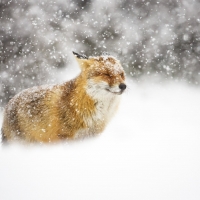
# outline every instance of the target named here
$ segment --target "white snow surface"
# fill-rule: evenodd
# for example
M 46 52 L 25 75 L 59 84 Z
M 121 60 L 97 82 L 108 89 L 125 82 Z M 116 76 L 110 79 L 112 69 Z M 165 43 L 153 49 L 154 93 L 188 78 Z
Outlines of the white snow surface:
M 39 146 L 25 146 L 13 145 L 6 147 L 1 146 L 0 151 L 0 200 L 13 200 L 17 199 L 24 200 L 42 200 L 46 199 L 51 200 L 64 200 L 68 199 L 73 200 L 82 199 L 93 200 L 112 199 L 119 200 L 124 199 L 129 200 L 169 200 L 174 199 L 189 200 L 200 200 L 200 194 L 200 92 L 199 88 L 194 88 L 176 83 L 167 83 L 159 85 L 148 82 L 144 83 L 133 83 L 129 81 L 127 91 L 123 94 L 122 99 L 118 113 L 102 134 L 97 137 L 71 143 L 64 143 L 55 145 Z

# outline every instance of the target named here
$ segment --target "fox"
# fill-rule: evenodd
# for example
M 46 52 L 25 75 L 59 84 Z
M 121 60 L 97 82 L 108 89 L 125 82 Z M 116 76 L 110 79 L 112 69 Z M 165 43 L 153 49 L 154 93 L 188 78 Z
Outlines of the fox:
M 79 75 L 73 79 L 60 84 L 35 86 L 35 87 L 26 89 L 14 96 L 8 103 L 4 110 L 2 130 L 2 142 L 23 141 L 27 143 L 45 143 L 56 142 L 66 140 L 74 140 L 97 135 L 103 132 L 106 126 L 116 112 L 119 105 L 121 94 L 126 90 L 125 73 L 119 60 L 112 56 L 105 55 L 88 57 L 75 52 L 73 53 L 81 70 Z

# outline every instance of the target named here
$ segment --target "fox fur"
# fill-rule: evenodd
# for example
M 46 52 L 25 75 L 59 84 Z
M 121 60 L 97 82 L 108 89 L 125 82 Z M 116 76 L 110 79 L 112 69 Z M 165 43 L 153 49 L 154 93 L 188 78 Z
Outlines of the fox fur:
M 2 140 L 7 142 L 16 140 L 30 142 L 35 142 L 44 143 L 60 141 L 64 139 L 71 140 L 101 133 L 116 111 L 119 103 L 120 94 L 122 94 L 126 87 L 124 71 L 119 61 L 115 58 L 111 56 L 87 57 L 73 52 L 81 69 L 81 73 L 74 79 L 64 83 L 50 86 L 40 86 L 27 89 L 18 94 L 11 99 L 5 109 L 2 130 Z

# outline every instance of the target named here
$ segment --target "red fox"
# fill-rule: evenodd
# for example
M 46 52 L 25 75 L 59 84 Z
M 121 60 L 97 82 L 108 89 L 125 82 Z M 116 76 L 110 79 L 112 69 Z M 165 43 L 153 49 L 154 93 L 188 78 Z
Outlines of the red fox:
M 81 69 L 81 73 L 74 79 L 64 83 L 51 86 L 40 86 L 27 89 L 18 94 L 11 99 L 5 109 L 2 130 L 2 141 L 7 142 L 17 140 L 19 141 L 44 143 L 60 141 L 64 139 L 72 140 L 101 133 L 117 109 L 119 102 L 119 98 L 126 88 L 124 71 L 119 61 L 115 58 L 111 56 L 87 57 L 74 52 L 73 52 Z

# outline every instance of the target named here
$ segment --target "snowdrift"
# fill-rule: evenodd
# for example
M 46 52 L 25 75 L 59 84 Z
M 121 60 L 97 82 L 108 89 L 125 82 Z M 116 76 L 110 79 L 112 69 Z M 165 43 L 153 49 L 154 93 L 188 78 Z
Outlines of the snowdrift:
M 43 146 L 24 146 L 14 145 L 7 147 L 1 147 L 0 152 L 0 199 L 7 200 L 21 199 L 19 200 L 68 199 L 72 200 L 83 199 L 100 200 L 105 199 L 166 200 L 170 199 L 193 200 L 199 200 L 200 196 L 200 161 L 199 157 L 200 151 L 200 127 L 199 118 L 200 108 L 199 104 L 200 100 L 200 94 L 199 89 L 173 83 L 163 84 L 159 86 L 151 83 L 133 83 L 129 81 L 129 88 L 122 98 L 121 106 L 116 116 L 109 125 L 104 133 L 98 137 L 87 139 L 77 142 Z

